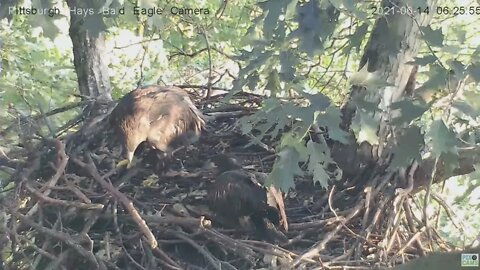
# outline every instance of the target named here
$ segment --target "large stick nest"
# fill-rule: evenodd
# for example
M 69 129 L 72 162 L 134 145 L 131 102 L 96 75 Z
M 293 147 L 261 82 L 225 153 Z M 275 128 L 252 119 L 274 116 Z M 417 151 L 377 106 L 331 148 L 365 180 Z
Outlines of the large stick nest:
M 276 156 L 271 151 L 273 142 L 247 147 L 249 137 L 241 134 L 235 124 L 239 117 L 251 112 L 258 97 L 246 96 L 237 98 L 237 106 L 229 107 L 212 106 L 207 110 L 221 115 L 210 126 L 199 142 L 177 157 L 182 160 L 185 170 L 180 170 L 178 161 L 161 159 L 149 147 L 142 147 L 136 154 L 142 161 L 131 170 L 117 169 L 114 164 L 121 158 L 117 147 L 109 147 L 95 126 L 89 125 L 89 132 L 81 129 L 70 142 L 66 150 L 66 139 L 43 139 L 33 147 L 20 148 L 1 160 L 2 169 L 12 174 L 10 180 L 15 183 L 15 189 L 2 197 L 3 229 L 6 233 L 0 240 L 0 249 L 6 267 L 13 269 L 233 269 L 335 268 L 339 266 L 370 267 L 383 260 L 379 257 L 366 257 L 372 254 L 380 254 L 377 244 L 384 236 L 374 233 L 389 231 L 377 220 L 385 216 L 395 217 L 395 211 L 389 212 L 387 205 L 393 201 L 392 196 L 377 196 L 386 186 L 388 176 L 379 181 L 366 193 L 350 194 L 348 190 L 324 190 L 308 178 L 296 179 L 296 189 L 286 194 L 285 203 L 289 223 L 288 242 L 277 245 L 257 240 L 248 229 L 212 227 L 209 212 L 205 202 L 206 186 L 213 177 L 200 168 L 207 157 L 222 152 L 233 154 L 259 171 L 269 173 Z M 389 253 L 403 251 L 408 245 L 401 247 L 400 242 L 389 245 Z M 381 211 L 371 207 L 371 203 L 380 203 Z M 374 217 L 372 224 L 366 222 L 366 217 Z M 101 121 L 95 125 L 102 127 Z

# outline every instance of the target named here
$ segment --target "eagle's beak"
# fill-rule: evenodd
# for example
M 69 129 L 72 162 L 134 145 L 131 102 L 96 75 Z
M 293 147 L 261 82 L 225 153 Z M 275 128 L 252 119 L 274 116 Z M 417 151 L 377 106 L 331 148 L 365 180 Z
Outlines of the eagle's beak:
M 117 168 L 126 166 L 127 169 L 130 169 L 134 164 L 133 165 L 134 152 L 130 152 L 130 150 L 127 154 L 127 159 L 125 159 L 119 162 L 116 167 L 118 167 Z
M 281 219 L 281 223 L 286 233 L 288 230 L 288 224 L 283 197 L 283 195 L 281 191 L 276 188 L 272 185 L 268 188 L 268 193 L 270 193 L 274 199 L 278 207 L 278 209 L 280 213 Z
M 117 163 L 116 167 L 119 168 L 127 166 L 125 167 L 129 168 L 131 167 L 131 161 L 130 163 L 128 159 L 124 159 Z

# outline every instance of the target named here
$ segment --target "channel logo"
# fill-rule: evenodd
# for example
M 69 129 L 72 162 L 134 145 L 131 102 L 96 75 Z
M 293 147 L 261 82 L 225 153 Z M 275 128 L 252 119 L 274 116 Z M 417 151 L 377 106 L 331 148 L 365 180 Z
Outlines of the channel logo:
M 464 253 L 466 254 L 461 254 L 461 267 L 478 267 L 479 265 L 479 254 L 477 253 Z

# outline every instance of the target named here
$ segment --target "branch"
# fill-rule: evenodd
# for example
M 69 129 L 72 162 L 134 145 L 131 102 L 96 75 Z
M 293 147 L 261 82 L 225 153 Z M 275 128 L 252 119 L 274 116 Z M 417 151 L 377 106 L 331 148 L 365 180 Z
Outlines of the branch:
M 131 202 L 124 194 L 119 191 L 110 183 L 106 182 L 96 169 L 92 159 L 91 159 L 90 155 L 86 155 L 89 162 L 88 164 L 85 163 L 76 158 L 72 159 L 75 163 L 86 170 L 99 184 L 118 200 L 122 203 L 139 227 L 141 231 L 147 239 L 152 249 L 156 248 L 158 244 L 155 237 L 146 223 L 142 218 Z
M 99 269 L 100 267 L 98 262 L 96 258 L 92 252 L 88 251 L 82 247 L 80 243 L 70 236 L 70 235 L 63 232 L 54 230 L 44 227 L 39 224 L 32 221 L 26 216 L 19 213 L 15 211 L 10 211 L 11 214 L 18 218 L 21 222 L 26 224 L 36 229 L 37 231 L 50 237 L 58 240 L 64 243 L 72 248 L 85 258 L 96 267 L 92 269 Z
M 330 231 L 323 240 L 318 242 L 309 250 L 303 254 L 293 261 L 291 265 L 292 268 L 298 268 L 298 266 L 302 260 L 311 259 L 316 256 L 318 256 L 320 251 L 324 249 L 326 244 L 334 237 L 341 228 L 345 226 L 346 222 L 347 222 L 357 215 L 363 207 L 364 202 L 359 202 L 355 208 L 351 209 L 350 214 L 342 221 L 336 226 L 334 230 Z
M 61 141 L 57 140 L 55 140 L 55 146 L 57 149 L 57 157 L 59 158 L 56 172 L 46 184 L 44 187 L 47 189 L 43 191 L 44 192 L 39 194 L 43 195 L 43 197 L 48 197 L 51 191 L 51 187 L 54 187 L 64 172 L 69 159 L 65 152 L 65 146 Z M 38 211 L 39 203 L 38 201 L 28 212 L 26 215 L 28 217 L 33 215 Z

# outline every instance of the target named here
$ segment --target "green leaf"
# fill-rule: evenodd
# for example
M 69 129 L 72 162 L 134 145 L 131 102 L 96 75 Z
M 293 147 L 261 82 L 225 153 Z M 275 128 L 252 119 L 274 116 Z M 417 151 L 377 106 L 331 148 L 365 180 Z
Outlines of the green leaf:
M 434 55 L 428 55 L 424 57 L 415 57 L 413 62 L 408 62 L 411 63 L 417 64 L 421 66 L 425 66 L 434 63 L 438 58 Z
M 299 25 L 299 27 L 291 33 L 292 37 L 297 37 L 300 41 L 300 49 L 305 52 L 311 57 L 323 50 L 324 44 L 333 34 L 337 24 L 336 18 L 338 17 L 338 11 L 331 5 L 329 3 L 325 9 L 320 9 L 318 1 L 310 1 L 300 5 L 297 9 L 297 14 L 296 19 Z
M 326 169 L 329 164 L 333 163 L 333 160 L 331 158 L 329 149 L 326 145 L 314 142 L 310 140 L 307 144 L 307 148 L 309 157 L 308 167 L 308 171 L 313 174 L 313 179 L 314 183 L 319 183 L 324 188 L 328 188 L 328 181 L 330 177 Z
M 251 52 L 245 51 L 240 58 L 252 59 L 247 66 L 241 69 L 237 78 L 233 81 L 233 85 L 231 90 L 225 98 L 226 101 L 230 100 L 233 95 L 243 90 L 243 86 L 246 84 L 246 80 L 251 73 L 255 71 L 257 73 L 260 68 L 260 66 L 264 65 L 266 61 L 270 58 L 273 53 L 272 51 L 267 51 L 265 52 L 260 49 L 255 49 Z
M 84 22 L 82 26 L 82 28 L 90 32 L 90 33 L 93 37 L 97 37 L 101 32 L 105 31 L 107 27 L 106 26 L 103 20 L 103 16 L 100 14 L 92 14 L 94 15 L 89 15 L 85 17 Z
M 423 34 L 423 39 L 429 43 L 429 45 L 438 47 L 442 47 L 443 45 L 444 35 L 443 37 L 442 29 L 440 28 L 436 30 L 434 30 L 429 26 L 425 26 L 427 27 L 420 27 L 421 30 Z
M 362 21 L 367 19 L 368 14 L 356 7 L 358 2 L 353 0 L 343 0 L 343 6 L 357 18 Z M 333 3 L 331 0 L 330 3 L 331 1 L 333 5 Z M 339 9 L 338 6 L 337 9 Z
M 420 87 L 415 90 L 420 92 L 422 91 L 429 90 L 435 90 L 437 89 L 445 86 L 447 79 L 448 71 L 444 68 L 438 65 L 434 65 L 430 67 L 430 74 L 429 79 Z
M 285 19 L 288 20 L 292 20 L 295 16 L 296 8 L 298 1 L 299 0 L 292 0 L 286 7 L 285 15 Z
M 445 174 L 448 175 L 453 175 L 454 170 L 460 167 L 459 162 L 459 157 L 458 153 L 456 153 L 450 152 L 446 153 L 445 152 L 441 154 L 440 158 L 443 162 L 444 167 L 442 168 L 445 170 Z
M 466 102 L 476 110 L 480 110 L 480 95 L 478 94 L 478 90 L 473 90 L 471 91 L 464 91 L 463 95 Z
M 379 125 L 379 121 L 373 118 L 370 114 L 359 111 L 358 110 L 354 118 L 353 118 L 351 127 L 355 134 L 357 139 L 358 144 L 364 141 L 368 142 L 372 145 L 378 144 L 378 139 L 377 132 Z
M 139 0 L 138 3 L 139 7 L 142 8 L 151 8 L 156 7 L 155 0 Z
M 53 23 L 54 19 L 44 15 L 34 15 L 30 17 L 29 17 L 32 25 L 37 27 L 41 27 L 43 31 L 43 36 L 44 36 L 52 40 L 56 38 L 59 33 L 59 28 Z
M 252 91 L 256 90 L 257 88 L 257 86 L 260 80 L 260 77 L 257 71 L 254 71 L 254 72 L 248 75 L 246 81 L 246 86 Z
M 310 94 L 306 92 L 302 91 L 299 94 L 304 97 L 308 99 L 312 108 L 313 108 L 318 111 L 323 111 L 327 108 L 329 107 L 330 103 L 331 103 L 330 98 L 319 92 L 314 94 Z
M 464 44 L 466 41 L 466 31 L 461 29 L 456 29 L 455 34 L 455 35 L 457 38 L 459 44 Z
M 415 7 L 419 7 L 423 9 L 422 10 L 428 7 L 429 7 L 427 0 L 413 0 L 411 6 Z
M 318 126 L 325 126 L 328 131 L 328 136 L 330 139 L 338 141 L 344 144 L 348 144 L 348 133 L 339 127 L 342 122 L 341 113 L 339 108 L 335 106 L 331 106 L 326 109 L 325 113 L 320 113 L 317 117 L 317 122 Z
M 448 63 L 450 67 L 453 71 L 455 75 L 461 78 L 465 77 L 464 76 L 465 70 L 465 66 L 460 61 L 456 60 L 451 60 L 453 61 L 448 61 Z
M 352 99 L 353 103 L 357 108 L 357 110 L 360 110 L 366 112 L 375 113 L 380 112 L 380 111 L 378 107 L 378 101 L 374 100 L 365 92 L 357 95 Z
M 262 10 L 267 13 L 267 14 L 264 20 L 263 29 L 264 34 L 266 38 L 272 38 L 274 31 L 277 27 L 279 20 L 279 18 L 283 11 L 285 6 L 290 2 L 286 0 L 268 0 L 257 4 L 262 8 Z
M 278 157 L 275 162 L 273 166 L 272 171 L 267 178 L 265 182 L 266 187 L 273 185 L 278 188 L 284 192 L 286 192 L 295 186 L 294 181 L 294 177 L 297 175 L 304 175 L 297 163 L 300 161 L 300 155 L 295 149 L 291 147 L 287 147 L 278 153 Z
M 295 66 L 298 62 L 297 57 L 291 52 L 293 51 L 282 51 L 280 54 L 280 66 L 281 64 L 280 78 L 285 82 L 290 82 L 294 80 L 296 71 Z
M 477 83 L 480 82 L 480 66 L 477 64 L 472 64 L 467 68 L 467 72 Z
M 366 34 L 367 34 L 369 24 L 367 23 L 363 23 L 363 24 L 356 28 L 355 32 L 350 36 L 348 45 L 343 49 L 343 53 L 347 54 L 350 53 L 353 48 L 357 48 L 356 49 L 357 54 L 359 52 L 361 48 L 361 44 L 364 39 Z
M 455 108 L 466 115 L 471 117 L 474 118 L 480 116 L 480 110 L 474 108 L 469 104 L 465 101 L 460 100 L 456 100 L 452 102 L 452 107 Z
M 441 52 L 451 54 L 458 54 L 463 48 L 457 45 L 445 45 L 441 48 Z
M 9 1 L 1 1 L 4 2 L 0 4 L 0 21 L 5 18 L 6 18 L 10 21 L 13 16 L 14 15 L 10 13 L 9 10 L 14 7 L 18 4 L 19 0 L 11 0 Z
M 457 143 L 457 140 L 454 132 L 449 129 L 444 123 L 443 120 L 436 120 L 431 124 L 430 130 L 428 134 L 430 139 L 431 149 L 432 153 L 438 158 L 442 153 L 448 153 L 459 154 L 456 147 Z
M 251 122 L 247 117 L 244 117 L 239 120 L 240 127 L 242 134 L 246 134 L 251 132 L 253 128 L 253 124 Z
M 390 164 L 391 169 L 405 168 L 409 166 L 413 160 L 420 161 L 422 158 L 420 153 L 424 148 L 424 137 L 421 130 L 418 126 L 411 126 L 403 130 L 402 134 L 397 137 L 397 142 L 396 146 L 392 149 L 393 156 L 392 161 Z
M 428 108 L 425 102 L 418 100 L 414 101 L 405 99 L 391 104 L 391 110 L 396 110 L 396 112 L 392 112 L 393 115 L 396 115 L 396 117 L 392 119 L 391 124 L 397 126 L 403 125 L 404 124 L 408 124 L 412 121 L 423 115 L 423 114 Z
M 275 94 L 279 93 L 281 89 L 279 75 L 277 69 L 273 69 L 270 73 L 267 79 L 267 84 L 265 87 L 266 90 L 270 90 L 272 93 L 272 95 Z
M 305 147 L 303 138 L 298 134 L 295 132 L 288 132 L 282 136 L 280 147 L 281 149 L 289 147 L 295 149 L 299 155 L 302 159 L 306 159 L 308 153 L 306 147 Z
M 353 74 L 350 78 L 350 84 L 353 85 L 362 86 L 370 90 L 379 88 L 384 87 L 390 85 L 386 82 L 385 78 L 382 77 L 379 72 L 368 72 L 368 64 L 365 64 L 359 71 Z

